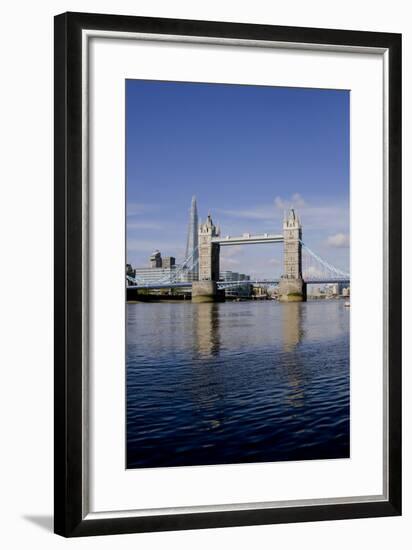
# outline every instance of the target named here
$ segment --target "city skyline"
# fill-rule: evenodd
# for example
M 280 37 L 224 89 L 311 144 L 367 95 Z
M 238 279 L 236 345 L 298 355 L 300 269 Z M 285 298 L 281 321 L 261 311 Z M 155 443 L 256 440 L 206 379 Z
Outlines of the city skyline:
M 300 215 L 304 229 L 304 242 L 341 269 L 349 271 L 349 92 L 344 91 L 138 81 L 128 80 L 127 87 L 127 261 L 135 266 L 147 265 L 149 255 L 157 248 L 166 256 L 173 255 L 180 261 L 185 254 L 190 204 L 193 194 L 198 198 L 199 219 L 204 220 L 209 212 L 222 229 L 222 234 L 281 232 L 284 210 L 293 205 Z M 240 271 L 267 277 L 277 275 L 281 270 L 281 247 L 237 247 L 226 248 L 221 254 L 221 269 Z

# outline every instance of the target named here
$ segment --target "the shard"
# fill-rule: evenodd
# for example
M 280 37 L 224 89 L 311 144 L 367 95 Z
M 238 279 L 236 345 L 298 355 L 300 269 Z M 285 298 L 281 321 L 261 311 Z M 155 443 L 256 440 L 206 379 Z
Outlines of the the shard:
M 199 274 L 199 270 L 198 261 L 199 257 L 198 246 L 198 217 L 196 197 L 193 195 L 192 199 L 189 217 L 186 251 L 186 260 L 188 260 L 188 268 L 190 280 L 198 280 Z

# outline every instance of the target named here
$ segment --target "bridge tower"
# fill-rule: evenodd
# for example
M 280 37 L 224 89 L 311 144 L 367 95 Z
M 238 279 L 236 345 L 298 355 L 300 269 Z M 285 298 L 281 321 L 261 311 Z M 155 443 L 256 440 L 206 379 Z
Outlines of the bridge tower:
M 199 280 L 192 283 L 192 301 L 199 302 L 206 302 L 215 301 L 218 294 L 217 285 L 219 278 L 219 273 L 220 269 L 219 265 L 220 247 L 218 243 L 213 243 L 212 239 L 219 236 L 219 231 L 213 223 L 210 213 L 205 223 L 199 225 L 198 241 L 199 253 Z
M 306 286 L 302 276 L 302 246 L 301 242 L 302 236 L 302 226 L 299 218 L 292 207 L 287 215 L 285 214 L 283 225 L 284 247 L 284 271 L 278 287 L 280 301 L 306 301 Z

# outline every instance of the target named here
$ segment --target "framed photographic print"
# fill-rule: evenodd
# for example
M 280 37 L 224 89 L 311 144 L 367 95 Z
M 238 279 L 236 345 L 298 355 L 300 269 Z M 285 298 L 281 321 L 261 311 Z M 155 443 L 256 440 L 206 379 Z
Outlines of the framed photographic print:
M 76 536 L 400 515 L 401 511 L 401 37 L 397 34 L 73 13 L 55 17 L 55 533 Z

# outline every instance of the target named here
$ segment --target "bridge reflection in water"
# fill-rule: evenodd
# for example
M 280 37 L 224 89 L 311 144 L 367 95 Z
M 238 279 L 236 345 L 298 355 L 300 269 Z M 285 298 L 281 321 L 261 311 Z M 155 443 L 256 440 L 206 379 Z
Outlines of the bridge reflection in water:
M 200 358 L 206 358 L 219 354 L 220 346 L 220 333 L 219 326 L 220 322 L 219 313 L 219 303 L 193 304 L 193 336 L 194 351 L 198 356 Z
M 194 348 L 199 357 L 206 358 L 218 354 L 220 346 L 220 332 L 219 328 L 220 320 L 219 310 L 222 306 L 218 303 L 206 303 L 202 304 L 193 304 L 193 316 L 191 325 L 193 328 L 194 339 L 193 337 Z M 303 328 L 302 317 L 304 314 L 303 309 L 298 303 L 280 304 L 280 322 L 282 334 L 283 349 L 287 352 L 293 351 L 295 347 L 300 341 L 303 336 Z
M 303 335 L 302 320 L 303 308 L 297 303 L 281 304 L 281 321 L 283 337 L 283 349 L 288 352 L 293 350 L 299 343 Z
M 340 299 L 323 302 L 291 303 L 261 302 L 219 303 L 128 304 L 127 379 L 127 463 L 130 468 L 332 458 L 349 457 L 349 313 Z

